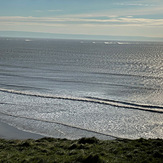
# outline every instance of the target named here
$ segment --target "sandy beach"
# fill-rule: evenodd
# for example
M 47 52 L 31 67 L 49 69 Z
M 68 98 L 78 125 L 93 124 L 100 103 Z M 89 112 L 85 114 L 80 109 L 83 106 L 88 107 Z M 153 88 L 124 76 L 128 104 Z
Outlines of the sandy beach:
M 44 136 L 37 134 L 32 133 L 20 130 L 7 124 L 0 121 L 0 138 L 9 139 L 38 139 L 44 137 Z

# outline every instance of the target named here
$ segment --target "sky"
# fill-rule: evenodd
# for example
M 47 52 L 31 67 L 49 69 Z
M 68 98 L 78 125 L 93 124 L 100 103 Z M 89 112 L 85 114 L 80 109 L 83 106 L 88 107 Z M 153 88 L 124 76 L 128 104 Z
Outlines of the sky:
M 59 34 L 92 35 L 115 36 L 117 37 L 130 36 L 138 37 L 136 36 L 157 38 L 163 38 L 163 0 L 0 0 L 0 29 L 1 33 L 4 31 L 12 31 L 31 32 L 50 33 Z

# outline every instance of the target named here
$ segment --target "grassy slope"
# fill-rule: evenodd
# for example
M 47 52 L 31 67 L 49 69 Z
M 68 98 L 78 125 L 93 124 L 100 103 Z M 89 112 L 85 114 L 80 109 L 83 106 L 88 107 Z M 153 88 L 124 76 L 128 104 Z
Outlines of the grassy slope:
M 120 163 L 127 162 L 134 162 L 132 163 L 138 162 L 138 163 L 142 162 L 147 163 L 152 162 L 156 163 L 158 162 L 163 163 L 163 139 L 150 139 L 148 140 L 144 139 L 132 140 L 122 139 L 102 141 L 95 138 L 84 138 L 77 140 L 58 139 L 50 138 L 41 138 L 43 139 L 34 140 L 28 139 L 30 140 L 8 140 L 0 139 L 0 162 L 13 162 L 11 163 L 17 162 L 58 162 L 91 162 L 89 163 L 98 162 L 122 162 Z

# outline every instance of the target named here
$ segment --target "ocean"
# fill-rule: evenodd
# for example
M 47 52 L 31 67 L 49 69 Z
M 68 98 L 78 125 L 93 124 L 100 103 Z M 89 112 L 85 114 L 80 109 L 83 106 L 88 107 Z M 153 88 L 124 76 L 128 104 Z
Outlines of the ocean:
M 90 137 L 94 136 L 101 139 L 124 138 L 136 139 L 141 137 L 146 138 L 163 138 L 163 42 L 140 42 L 118 41 L 77 40 L 37 39 L 15 38 L 0 38 L 0 121 L 4 122 L 22 130 L 40 134 L 47 136 L 59 138 L 75 139 L 83 137 Z

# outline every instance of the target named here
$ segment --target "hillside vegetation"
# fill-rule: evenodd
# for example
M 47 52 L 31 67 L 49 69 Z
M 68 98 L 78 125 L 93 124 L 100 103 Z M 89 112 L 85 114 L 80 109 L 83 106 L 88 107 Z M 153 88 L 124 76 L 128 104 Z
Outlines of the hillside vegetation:
M 156 163 L 163 163 L 163 139 L 151 139 L 145 140 L 147 139 L 130 140 L 126 139 L 106 140 L 99 140 L 93 137 L 94 138 L 82 138 L 78 140 L 57 139 L 53 138 L 44 138 L 36 140 L 29 139 L 27 140 L 10 140 L 0 139 L 0 162 L 16 163 L 23 162 L 34 162 L 42 163 L 51 162 L 56 163 L 67 162 L 74 163 L 72 162 L 94 163 L 98 163 L 107 162 L 111 163 L 114 162 L 118 162 L 122 163 L 124 162 L 143 163 L 147 163 L 151 162 Z

